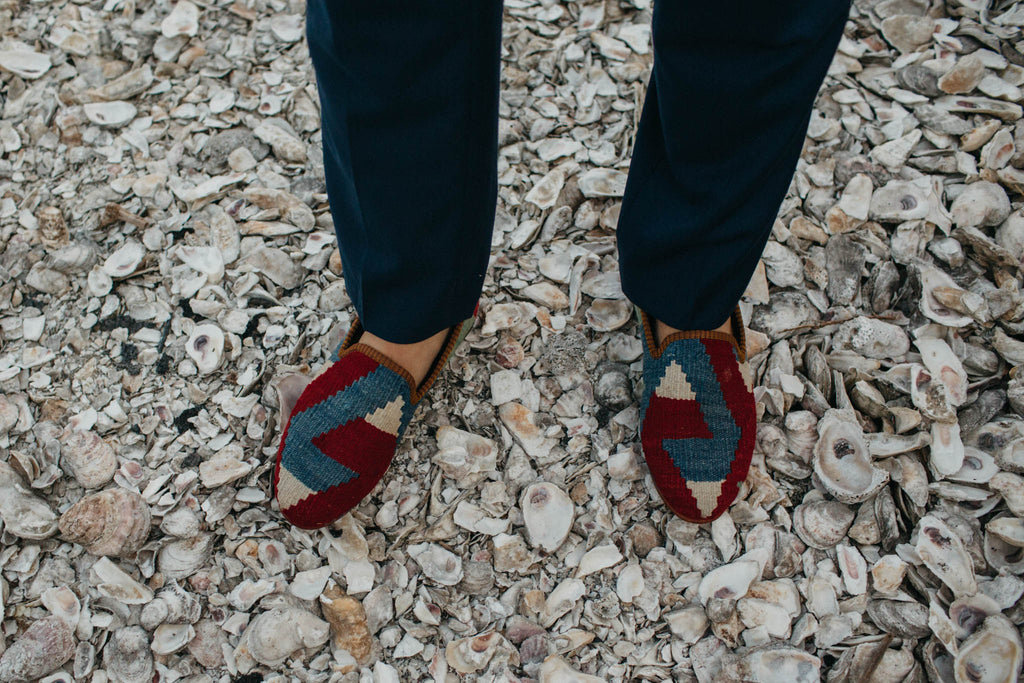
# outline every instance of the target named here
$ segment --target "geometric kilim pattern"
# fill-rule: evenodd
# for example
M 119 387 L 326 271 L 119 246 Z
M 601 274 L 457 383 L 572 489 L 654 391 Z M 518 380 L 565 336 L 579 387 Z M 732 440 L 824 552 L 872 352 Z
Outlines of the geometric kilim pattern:
M 749 470 L 756 431 L 756 414 L 749 369 L 740 345 L 744 340 L 741 326 L 733 335 L 711 332 L 690 332 L 668 336 L 659 348 L 654 345 L 649 318 L 640 312 L 644 338 L 644 393 L 640 402 L 641 445 L 655 484 L 666 504 L 680 517 L 695 523 L 709 522 L 721 515 L 737 497 Z M 743 324 L 736 313 L 734 317 L 734 328 Z
M 314 529 L 330 524 L 358 505 L 375 488 L 389 468 L 400 440 L 414 413 L 417 404 L 437 379 L 455 348 L 473 326 L 477 314 L 451 330 L 426 379 L 418 387 L 406 371 L 375 349 L 357 342 L 362 332 L 361 323 L 356 318 L 346 338 L 332 355 L 328 367 L 304 388 L 284 426 L 273 477 L 274 494 L 283 516 L 294 525 L 306 529 Z
M 389 467 L 398 443 L 414 412 L 409 383 L 401 376 L 355 348 L 313 381 L 299 398 L 282 436 L 275 476 L 275 492 L 283 515 L 294 525 L 308 529 L 326 525 L 342 516 L 369 494 Z

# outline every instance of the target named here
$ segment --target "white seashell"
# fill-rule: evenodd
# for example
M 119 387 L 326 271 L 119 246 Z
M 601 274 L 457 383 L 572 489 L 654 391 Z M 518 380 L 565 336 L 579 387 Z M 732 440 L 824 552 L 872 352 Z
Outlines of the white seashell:
M 105 260 L 102 269 L 110 278 L 123 278 L 133 274 L 145 256 L 146 250 L 142 244 L 133 240 L 128 240 Z
M 218 326 L 210 323 L 195 326 L 186 344 L 186 352 L 189 356 L 195 362 L 200 374 L 208 374 L 219 368 L 223 359 L 224 343 L 224 335 Z
M 168 655 L 183 649 L 195 635 L 195 630 L 191 624 L 162 624 L 155 629 L 151 644 L 151 648 L 154 653 L 160 655 Z
M 190 538 L 198 534 L 201 528 L 201 523 L 197 514 L 191 508 L 185 507 L 179 507 L 163 515 L 160 525 L 160 529 L 166 534 L 180 538 Z
M 707 629 L 709 622 L 704 609 L 699 606 L 690 606 L 668 613 L 664 617 L 673 635 L 679 638 L 685 643 L 693 645 L 703 636 Z
M 236 223 L 230 215 L 217 205 L 211 205 L 209 209 L 210 215 L 209 240 L 211 247 L 218 250 L 224 263 L 231 264 L 240 256 L 240 234 Z
M 58 668 L 71 658 L 75 650 L 73 631 L 61 618 L 54 616 L 47 616 L 33 622 L 6 650 L 0 658 L 0 680 L 9 681 L 23 681 L 36 680 Z
M 915 549 L 923 562 L 935 575 L 953 591 L 956 596 L 971 595 L 977 592 L 977 585 L 972 561 L 959 537 L 942 521 L 931 515 L 926 515 L 920 520 L 916 530 L 917 538 Z
M 642 594 L 645 586 L 643 574 L 639 564 L 633 563 L 629 563 L 619 574 L 616 581 L 616 592 L 621 601 L 625 603 L 632 603 L 634 599 Z
M 166 38 L 174 38 L 178 36 L 196 36 L 199 26 L 199 8 L 188 0 L 179 0 L 161 23 L 161 33 Z
M 711 598 L 730 600 L 742 598 L 747 594 L 751 584 L 760 577 L 761 567 L 756 561 L 748 560 L 740 560 L 718 567 L 705 574 L 698 587 L 698 594 L 702 605 L 706 605 Z
M 578 177 L 578 187 L 584 197 L 622 197 L 624 192 L 627 174 L 614 169 L 602 168 L 592 168 Z
M 437 435 L 438 452 L 433 456 L 433 460 L 447 477 L 467 485 L 483 479 L 488 473 L 495 471 L 497 464 L 497 450 L 494 442 L 481 436 L 446 425 L 438 428 Z
M 867 568 L 866 561 L 857 549 L 846 544 L 838 544 L 836 548 L 837 559 L 846 591 L 849 595 L 861 595 L 867 591 Z
M 924 367 L 914 364 L 911 368 L 911 380 L 910 385 L 912 402 L 927 417 L 942 422 L 954 422 L 956 418 L 956 412 L 950 404 L 946 387 L 942 381 L 928 372 Z
M 854 520 L 854 511 L 839 501 L 816 500 L 809 502 L 805 500 L 793 512 L 793 525 L 798 536 L 808 545 L 822 550 L 832 548 L 844 539 Z
M 57 529 L 57 516 L 45 501 L 31 493 L 25 487 L 23 481 L 10 465 L 5 462 L 0 462 L 0 516 L 4 523 L 4 530 L 18 537 L 33 540 L 41 540 L 54 534 Z
M 1010 213 L 1011 207 L 1006 191 L 998 184 L 985 181 L 979 181 L 970 184 L 956 197 L 950 208 L 950 213 L 955 224 L 959 227 L 995 226 L 1006 220 Z
M 957 683 L 1013 683 L 1017 681 L 1023 658 L 1020 636 L 1013 624 L 1000 614 L 987 617 L 982 628 L 975 633 L 962 644 L 954 662 L 953 671 Z
M 585 674 L 575 670 L 558 655 L 551 655 L 545 659 L 540 668 L 539 677 L 540 683 L 606 683 L 605 679 Z
M 409 554 L 420 566 L 426 576 L 437 583 L 448 586 L 456 585 L 463 577 L 462 561 L 460 557 L 436 544 L 428 543 L 421 543 L 410 546 L 408 550 Z
M 202 610 L 202 605 L 198 597 L 186 591 L 173 581 L 151 601 L 145 605 L 140 616 L 140 624 L 148 630 L 153 630 L 161 624 L 191 624 L 197 622 Z
M 499 649 L 511 652 L 512 648 L 510 643 L 498 633 L 494 631 L 487 633 L 467 638 L 457 639 L 447 644 L 445 651 L 445 657 L 449 665 L 457 672 L 463 674 L 470 674 L 481 670 L 485 668 Z
M 500 406 L 498 410 L 498 416 L 503 424 L 531 458 L 542 460 L 547 458 L 557 443 L 556 439 L 546 436 L 546 432 L 537 425 L 537 415 L 530 409 L 518 402 L 511 401 Z
M 559 166 L 546 174 L 524 197 L 525 201 L 532 203 L 541 209 L 547 209 L 553 207 L 565 182 L 565 173 Z
M 585 313 L 589 326 L 597 332 L 610 332 L 621 328 L 631 319 L 633 312 L 633 305 L 626 300 L 614 300 L 600 299 L 594 301 Z
M 157 568 L 169 579 L 183 579 L 188 577 L 207 561 L 213 546 L 213 536 L 208 533 L 201 533 L 192 538 L 176 540 L 161 547 L 157 557 Z
M 225 264 L 225 260 L 220 251 L 217 247 L 182 246 L 178 250 L 177 255 L 183 262 L 194 270 L 207 276 L 207 281 L 212 284 L 218 283 L 223 279 Z
M 579 579 L 571 578 L 562 581 L 547 597 L 541 616 L 541 623 L 544 628 L 549 628 L 563 615 L 575 606 L 581 597 L 587 593 L 584 583 Z
M 529 541 L 535 547 L 549 553 L 555 552 L 566 539 L 572 527 L 574 519 L 574 506 L 568 496 L 561 489 L 545 481 L 527 486 L 521 496 L 520 503 Z
M 96 488 L 105 484 L 113 478 L 117 465 L 117 459 L 113 448 L 103 439 L 91 431 L 72 431 L 63 439 L 62 459 L 78 482 L 85 488 Z
M 137 552 L 145 541 L 150 530 L 150 511 L 147 503 L 138 493 L 122 488 L 115 488 L 86 496 L 62 514 L 59 522 L 61 534 L 68 541 L 82 545 L 91 554 L 101 556 L 130 556 Z
M 317 649 L 327 641 L 329 634 L 329 623 L 304 610 L 296 608 L 276 608 L 258 615 L 246 627 L 234 652 L 239 671 L 246 673 L 252 669 L 252 660 L 269 667 L 278 667 L 302 648 Z
M 936 473 L 943 477 L 957 473 L 964 466 L 965 449 L 960 436 L 960 425 L 956 422 L 934 422 L 931 427 L 931 433 L 932 437 L 930 446 L 929 461 Z
M 989 521 L 986 525 L 986 531 L 994 535 L 1006 543 L 1018 547 L 1024 547 L 1024 520 L 1014 517 L 1002 517 Z
M 43 605 L 55 616 L 61 619 L 72 631 L 77 627 L 81 611 L 81 605 L 78 598 L 72 590 L 65 586 L 48 588 L 40 597 Z
M 575 577 L 580 578 L 601 570 L 616 565 L 624 558 L 618 548 L 613 544 L 609 543 L 595 547 L 585 553 L 581 559 Z
M 293 43 L 301 39 L 303 35 L 303 18 L 301 14 L 283 14 L 275 13 L 270 23 L 270 29 L 273 34 L 279 41 L 287 43 Z
M 956 356 L 944 340 L 920 338 L 915 340 L 915 344 L 921 353 L 924 364 L 933 377 L 938 378 L 946 388 L 949 402 L 955 406 L 960 406 L 966 401 L 968 380 L 967 375 L 960 360 Z
M 102 102 L 88 103 L 83 106 L 84 113 L 89 120 L 98 125 L 111 128 L 121 127 L 132 121 L 136 117 L 137 109 L 131 102 L 113 101 L 111 102 Z
M 1000 470 L 992 456 L 976 448 L 965 447 L 962 468 L 946 478 L 955 481 L 969 483 L 988 483 Z
M 210 459 L 200 463 L 199 468 L 200 481 L 204 487 L 213 488 L 235 481 L 247 475 L 254 469 L 252 465 L 240 459 L 242 452 L 241 448 L 230 445 L 217 453 Z
M 839 411 L 829 410 L 816 426 L 821 437 L 813 450 L 813 470 L 824 488 L 840 502 L 849 503 L 861 502 L 874 495 L 889 479 L 888 473 L 872 465 L 870 452 L 861 429 L 853 418 Z
M 146 604 L 154 598 L 152 590 L 137 581 L 128 574 L 122 570 L 107 557 L 102 557 L 92 565 L 91 570 L 97 590 L 103 595 L 113 598 L 125 604 Z
M 918 273 L 922 289 L 922 296 L 920 302 L 921 312 L 927 317 L 943 325 L 956 328 L 972 324 L 973 319 L 943 305 L 936 297 L 935 291 L 938 287 L 961 291 L 949 275 L 934 267 L 921 264 L 915 266 Z
M 288 587 L 290 593 L 303 600 L 315 600 L 323 591 L 332 573 L 331 565 L 325 565 L 320 568 L 297 572 Z
M 12 72 L 22 78 L 33 80 L 42 77 L 51 67 L 51 60 L 48 55 L 27 50 L 0 50 L 0 69 Z
M 784 607 L 759 598 L 742 598 L 737 601 L 736 607 L 739 617 L 744 626 L 749 629 L 763 628 L 770 636 L 778 638 L 789 638 L 791 631 L 792 617 Z
M 741 673 L 737 680 L 748 680 L 766 683 L 814 683 L 820 680 L 821 659 L 801 649 L 785 646 L 770 646 L 746 654 L 740 662 Z
M 113 282 L 110 276 L 102 266 L 96 265 L 89 273 L 87 277 L 87 288 L 90 294 L 96 297 L 100 297 L 104 296 L 110 292 L 113 286 Z
M 127 626 L 114 631 L 103 650 L 104 669 L 112 682 L 119 683 L 149 683 L 153 677 L 154 664 L 148 634 L 140 626 Z
M 905 331 L 897 325 L 876 319 L 860 316 L 851 320 L 841 323 L 833 338 L 833 344 L 836 349 L 849 349 L 868 358 L 900 360 L 909 351 L 909 340 Z

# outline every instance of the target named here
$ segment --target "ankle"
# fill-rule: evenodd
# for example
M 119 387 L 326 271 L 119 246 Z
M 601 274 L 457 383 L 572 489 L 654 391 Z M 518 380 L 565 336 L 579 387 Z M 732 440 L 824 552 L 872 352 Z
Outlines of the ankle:
M 407 371 L 419 386 L 426 378 L 437 356 L 442 349 L 448 334 L 448 330 L 443 330 L 426 339 L 412 344 L 400 344 L 387 341 L 367 331 L 363 332 L 358 342 L 375 349 Z
M 664 339 L 673 334 L 684 331 L 670 326 L 659 320 L 654 319 L 654 326 L 655 343 L 660 345 Z M 731 316 L 721 325 L 713 329 L 713 331 L 729 334 L 733 334 L 732 321 Z

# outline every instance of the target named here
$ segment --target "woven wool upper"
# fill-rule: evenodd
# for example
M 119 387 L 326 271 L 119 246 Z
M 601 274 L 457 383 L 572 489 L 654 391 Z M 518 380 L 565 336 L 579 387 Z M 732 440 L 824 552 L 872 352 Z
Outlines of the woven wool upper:
M 284 429 L 275 472 L 275 491 L 283 515 L 300 528 L 315 528 L 332 522 L 368 495 L 390 465 L 396 446 L 415 411 L 408 382 L 397 373 L 357 350 L 352 350 L 313 381 L 300 396 Z
M 720 339 L 678 339 L 667 345 L 660 357 L 655 358 L 646 344 L 644 359 L 644 392 L 640 408 L 642 447 L 655 484 L 667 505 L 683 518 L 695 522 L 709 521 L 722 514 L 736 497 L 749 469 L 756 429 L 756 416 L 748 369 L 741 363 L 735 347 L 731 342 Z

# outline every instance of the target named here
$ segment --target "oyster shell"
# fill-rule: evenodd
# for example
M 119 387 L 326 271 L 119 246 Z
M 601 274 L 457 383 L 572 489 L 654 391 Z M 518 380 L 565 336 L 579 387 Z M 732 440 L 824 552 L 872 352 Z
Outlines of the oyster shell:
M 528 485 L 523 491 L 520 502 L 529 540 L 533 546 L 550 553 L 556 551 L 566 539 L 574 522 L 574 507 L 572 502 L 564 492 L 555 485 L 545 482 Z
M 269 667 L 278 667 L 302 648 L 314 649 L 324 644 L 329 636 L 329 624 L 310 613 L 297 608 L 274 608 L 255 617 L 244 630 L 234 653 L 239 671 L 250 672 L 257 662 Z
M 927 567 L 958 596 L 971 595 L 978 591 L 972 562 L 961 540 L 943 521 L 931 515 L 926 515 L 920 520 L 916 530 L 917 538 L 915 549 L 918 555 Z
M 62 536 L 69 541 L 82 545 L 91 554 L 99 556 L 130 556 L 137 552 L 145 541 L 150 531 L 150 508 L 140 495 L 126 489 L 115 488 L 87 496 L 67 510 L 60 518 L 59 526 Z
M 6 650 L 0 658 L 0 679 L 7 681 L 30 681 L 38 679 L 64 664 L 74 655 L 75 645 L 72 629 L 60 618 L 55 616 L 48 616 L 33 622 Z
M 1010 621 L 1000 614 L 991 616 L 986 619 L 982 628 L 963 643 L 955 659 L 953 669 L 957 683 L 973 683 L 977 682 L 994 683 L 1011 683 L 1017 680 L 1023 659 L 1020 636 Z
M 147 683 L 153 679 L 154 664 L 148 634 L 140 626 L 126 626 L 113 632 L 103 652 L 104 667 L 111 680 L 117 683 Z
M 62 459 L 78 482 L 85 488 L 97 488 L 112 480 L 118 463 L 114 450 L 109 443 L 93 432 L 73 430 L 63 441 Z
M 852 417 L 839 411 L 829 410 L 816 426 L 820 437 L 813 451 L 813 466 L 815 474 L 827 492 L 843 503 L 853 503 L 860 502 L 874 495 L 889 479 L 888 473 L 872 466 L 870 451 L 860 427 Z

